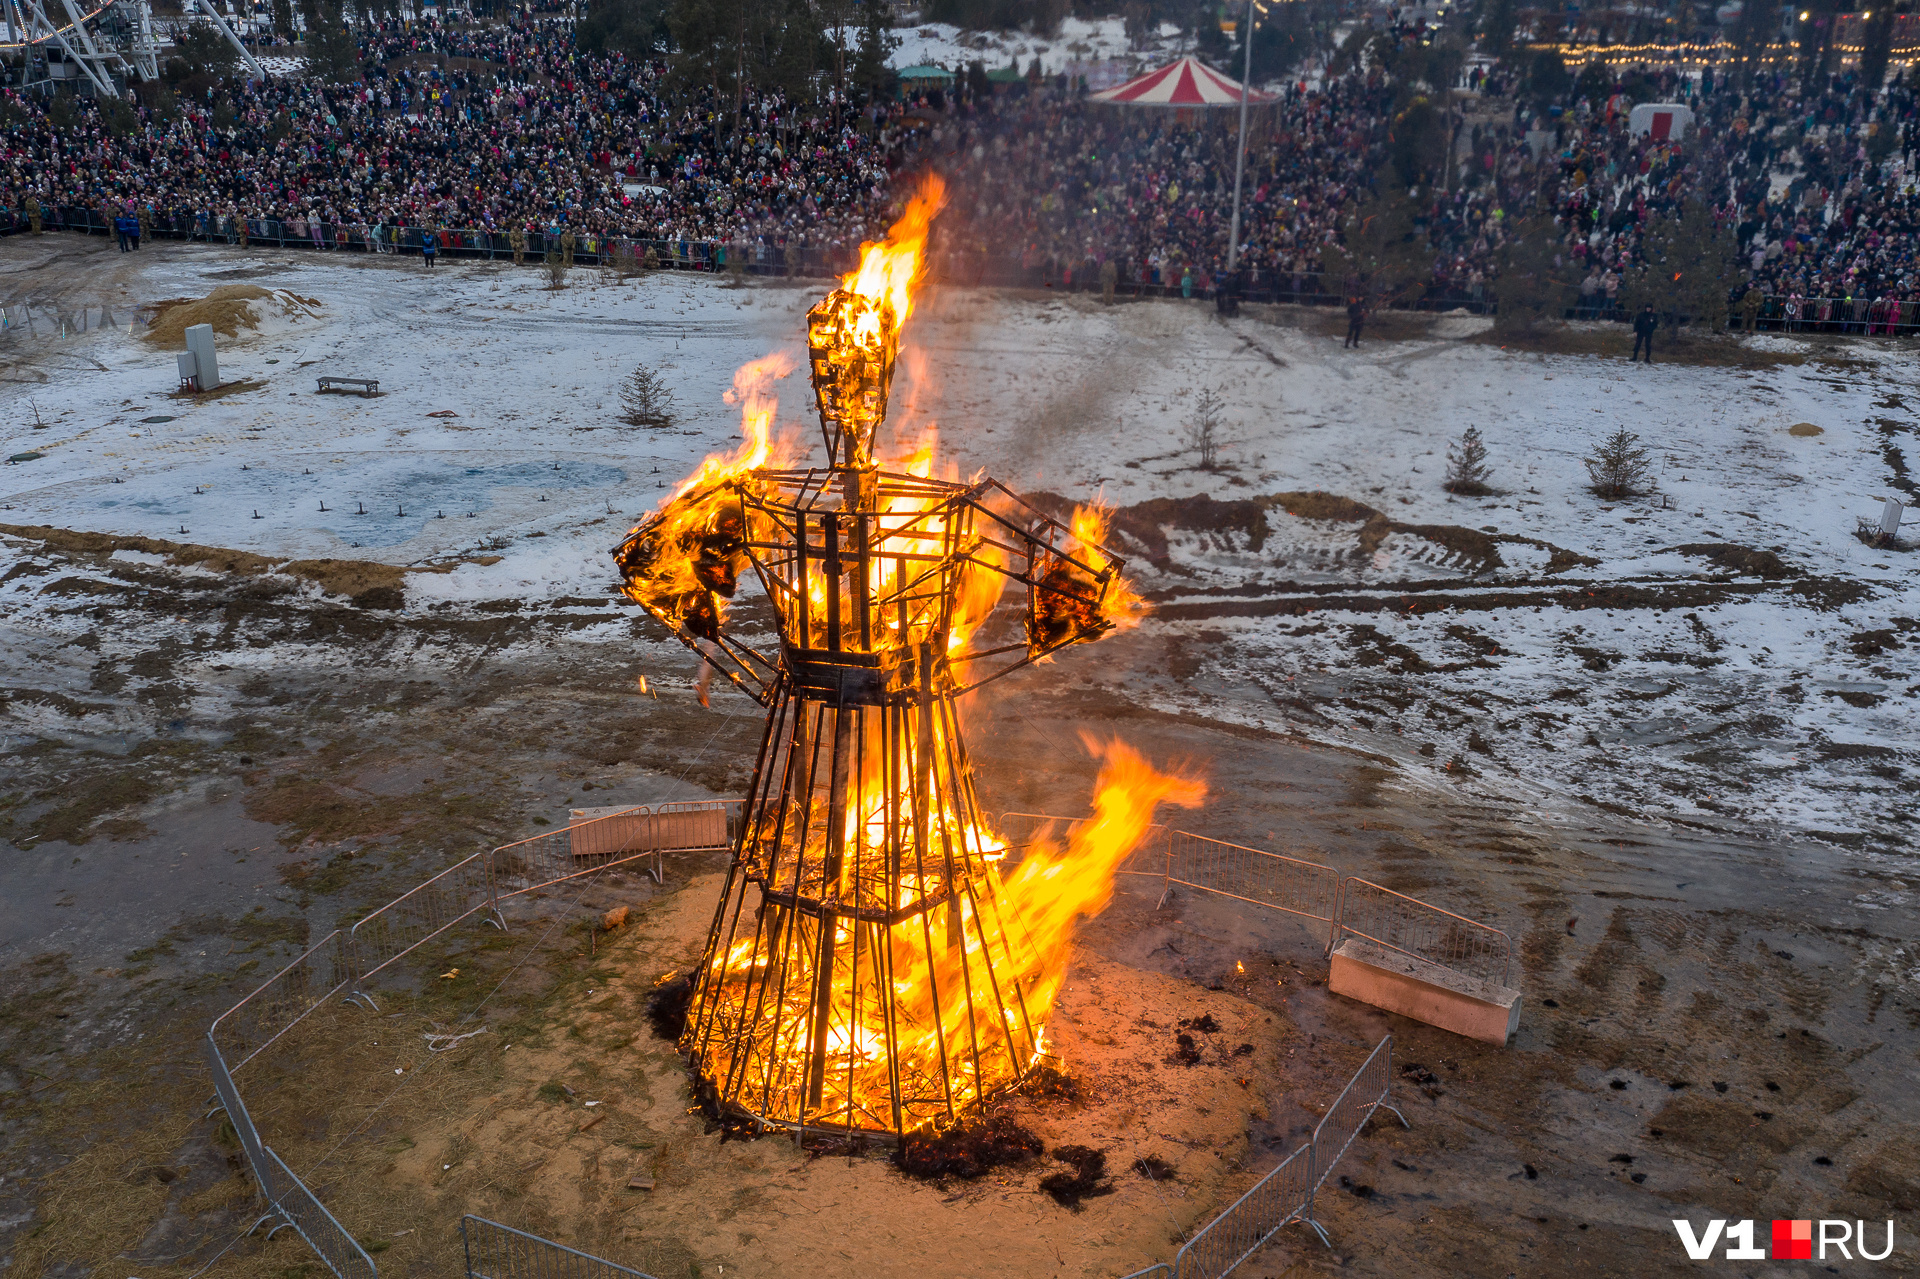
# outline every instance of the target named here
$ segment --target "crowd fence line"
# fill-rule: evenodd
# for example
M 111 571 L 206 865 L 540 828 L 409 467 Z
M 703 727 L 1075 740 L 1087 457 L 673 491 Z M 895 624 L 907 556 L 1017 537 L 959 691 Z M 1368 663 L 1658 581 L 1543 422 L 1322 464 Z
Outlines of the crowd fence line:
M 505 929 L 502 900 L 610 867 L 652 858 L 648 873 L 660 877 L 664 852 L 726 847 L 742 829 L 741 801 L 719 800 L 632 806 L 469 856 L 343 929 L 333 930 L 213 1021 L 203 1040 L 218 1107 L 226 1113 L 268 1209 L 254 1226 L 293 1227 L 339 1279 L 378 1279 L 373 1260 L 257 1132 L 235 1076 L 315 1010 L 336 997 L 372 1004 L 369 979 L 459 924 L 477 917 Z M 1381 1105 L 1406 1120 L 1390 1103 L 1391 1041 L 1389 1035 L 1372 1052 L 1303 1144 L 1185 1244 L 1171 1263 L 1157 1263 L 1127 1278 L 1222 1279 L 1285 1225 L 1303 1221 L 1327 1238 L 1312 1214 L 1313 1193 Z M 1176 885 L 1327 922 L 1332 929 L 1370 937 L 1344 915 L 1347 892 L 1371 890 L 1484 930 L 1484 926 L 1353 878 L 1339 881 L 1330 907 L 1323 879 L 1328 867 L 1155 825 L 1149 828 L 1119 872 L 1162 879 L 1162 898 Z M 485 1219 L 468 1215 L 461 1223 L 468 1279 L 650 1279 L 641 1272 Z M 1008 812 L 1001 817 L 1014 860 L 1052 832 L 1069 833 L 1087 820 Z M 1375 909 L 1360 924 L 1439 954 L 1445 940 L 1381 927 Z
M 1250 1189 L 1180 1247 L 1172 1264 L 1172 1279 L 1224 1279 L 1286 1226 L 1298 1222 L 1311 1227 L 1324 1245 L 1331 1247 L 1331 1239 L 1313 1212 L 1319 1189 L 1377 1110 L 1385 1108 L 1410 1127 L 1390 1099 L 1393 1037 L 1389 1034 L 1378 1042 L 1313 1129 L 1313 1135 L 1255 1183 Z
M 504 929 L 500 900 L 633 860 L 653 857 L 657 876 L 664 853 L 708 847 L 695 841 L 728 831 L 738 801 L 717 800 L 664 804 L 661 818 L 628 830 L 619 848 L 593 834 L 602 823 L 652 817 L 646 805 L 582 822 L 546 836 L 485 850 L 459 861 L 344 929 L 334 929 L 209 1024 L 202 1046 L 214 1084 L 215 1102 L 232 1127 L 268 1210 L 253 1227 L 272 1222 L 269 1233 L 292 1226 L 339 1279 L 377 1279 L 375 1263 L 308 1187 L 259 1136 L 235 1076 L 313 1012 L 337 996 L 371 1005 L 370 978 L 461 922 L 479 916 Z M 563 850 L 577 828 L 591 847 L 581 857 L 528 857 L 524 845 L 556 839 Z M 635 1272 L 600 1261 L 606 1275 Z M 584 1256 L 558 1245 L 549 1246 L 574 1256 Z M 645 846 L 664 839 L 668 847 Z
M 1512 943 L 1506 932 L 1357 877 L 1348 877 L 1341 882 L 1337 915 L 1328 943 L 1329 954 L 1350 936 L 1491 985 L 1510 986 Z
M 776 246 L 763 243 L 665 237 L 646 238 L 578 233 L 570 250 L 558 229 L 528 231 L 517 250 L 510 231 L 246 218 L 207 212 L 144 217 L 141 238 L 422 257 L 430 237 L 437 257 L 507 261 L 543 268 L 551 254 L 565 266 L 609 268 L 632 274 L 668 270 L 814 279 L 842 276 L 857 267 L 857 250 L 842 246 Z M 1756 312 L 1746 312 L 1731 298 L 1726 326 L 1732 331 L 1911 336 L 1920 331 L 1920 298 L 1804 297 L 1797 294 L 1766 294 Z M 953 284 L 1105 294 L 1105 283 L 1077 266 L 1071 275 L 1052 265 L 949 252 L 932 257 L 932 277 Z M 1352 300 L 1344 291 L 1329 291 L 1320 273 L 1258 275 L 1238 289 L 1237 299 L 1252 303 L 1342 308 Z M 1368 311 L 1458 312 L 1489 317 L 1498 313 L 1497 287 L 1469 291 L 1444 283 L 1411 296 L 1369 299 Z M 1157 272 L 1114 282 L 1115 297 L 1183 298 L 1220 304 L 1222 291 L 1217 285 L 1166 279 Z M 43 229 L 115 235 L 112 217 L 84 206 L 46 206 L 41 213 Z M 1626 323 L 1634 316 L 1615 299 L 1581 298 L 1560 308 L 1564 319 Z M 0 209 L 0 235 L 29 231 L 31 218 L 19 209 Z M 1689 317 L 1662 316 L 1663 324 L 1692 323 Z
M 462 1218 L 460 1229 L 467 1279 L 653 1279 L 647 1274 L 470 1213 Z
M 1357 877 L 1344 877 L 1332 866 L 1159 826 L 1151 827 L 1117 873 L 1161 879 L 1160 907 L 1175 887 L 1181 887 L 1326 924 L 1324 953 L 1329 956 L 1346 937 L 1355 937 L 1481 982 L 1505 987 L 1511 984 L 1512 943 L 1505 931 Z M 1085 820 L 1009 811 L 999 819 L 1010 848 L 1017 851 L 1054 832 L 1068 833 Z

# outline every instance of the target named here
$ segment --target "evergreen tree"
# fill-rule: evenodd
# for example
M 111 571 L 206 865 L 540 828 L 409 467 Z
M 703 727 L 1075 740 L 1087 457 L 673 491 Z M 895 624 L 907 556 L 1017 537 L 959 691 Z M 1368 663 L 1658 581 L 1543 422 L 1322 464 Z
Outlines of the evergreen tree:
M 1431 258 L 1423 238 L 1417 232 L 1414 221 L 1415 207 L 1404 191 L 1387 188 L 1349 213 L 1342 228 L 1353 271 L 1363 276 L 1370 292 L 1389 301 L 1407 299 L 1425 284 L 1431 269 Z
M 659 52 L 668 46 L 671 40 L 664 0 L 592 0 L 576 29 L 576 39 L 582 51 L 599 54 L 618 53 L 639 57 Z
M 1469 496 L 1486 496 L 1494 491 L 1486 482 L 1490 470 L 1487 451 L 1476 426 L 1468 426 L 1458 443 L 1449 445 L 1447 468 L 1443 486 L 1448 492 Z
M 1503 56 L 1511 48 L 1518 17 L 1516 0 L 1482 0 L 1482 11 L 1480 48 L 1497 58 Z
M 1654 217 L 1645 234 L 1642 247 L 1645 265 L 1628 277 L 1623 300 L 1630 311 L 1650 304 L 1668 327 L 1676 327 L 1683 317 L 1723 332 L 1727 321 L 1729 292 L 1741 279 L 1736 260 L 1738 245 L 1734 230 L 1720 221 L 1699 200 L 1688 200 L 1678 215 L 1669 213 Z
M 1444 111 L 1425 96 L 1417 96 L 1393 119 L 1389 132 L 1389 149 L 1392 166 L 1401 186 L 1408 187 L 1423 183 L 1445 167 L 1450 122 Z
M 900 44 L 900 38 L 892 34 L 886 0 L 860 0 L 860 20 L 854 65 L 854 81 L 876 96 L 884 93 L 892 86 L 894 75 L 887 61 Z
M 674 424 L 673 394 L 656 371 L 641 364 L 621 384 L 620 391 L 623 407 L 620 419 L 627 424 L 655 429 L 669 428 Z
M 1861 82 L 1866 88 L 1877 89 L 1882 85 L 1890 58 L 1895 12 L 1894 5 L 1875 3 L 1864 25 L 1864 37 L 1859 69 Z
M 1592 455 L 1582 460 L 1589 474 L 1591 488 L 1600 497 L 1612 499 L 1631 496 L 1644 490 L 1651 468 L 1651 457 L 1647 450 L 1639 446 L 1639 436 L 1622 427 L 1600 444 Z
M 239 65 L 238 53 L 220 32 L 209 26 L 194 26 L 174 37 L 173 49 L 163 69 L 164 80 L 197 92 L 217 78 L 229 77 Z
M 306 28 L 304 45 L 309 74 L 324 82 L 335 83 L 357 81 L 361 76 L 357 42 L 346 23 L 339 0 L 301 0 L 302 18 Z
M 297 33 L 291 0 L 272 0 L 271 9 L 271 19 L 275 33 L 290 41 L 297 39 Z
M 1498 255 L 1498 274 L 1495 287 L 1497 304 L 1494 329 L 1497 334 L 1507 336 L 1527 333 L 1543 321 L 1562 318 L 1576 286 L 1562 260 L 1559 232 L 1548 215 L 1537 214 L 1512 225 Z
M 1735 63 L 1748 81 L 1759 68 L 1777 30 L 1778 9 L 1765 3 L 1744 3 L 1733 31 Z
M 1528 68 L 1526 88 L 1529 95 L 1539 104 L 1548 105 L 1560 102 L 1573 86 L 1573 77 L 1567 68 L 1563 57 L 1557 51 L 1546 49 L 1536 52 Z

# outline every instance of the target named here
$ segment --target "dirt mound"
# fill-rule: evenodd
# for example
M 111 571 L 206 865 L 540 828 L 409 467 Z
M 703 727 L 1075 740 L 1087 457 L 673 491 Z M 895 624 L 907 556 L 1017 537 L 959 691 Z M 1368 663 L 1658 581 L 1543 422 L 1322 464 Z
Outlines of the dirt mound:
M 200 567 L 237 576 L 253 577 L 275 572 L 315 582 L 328 594 L 347 596 L 363 607 L 386 608 L 402 607 L 407 572 L 446 572 L 456 565 L 452 563 L 410 569 L 374 561 L 323 559 L 285 561 L 246 551 L 184 543 L 136 535 L 116 535 L 39 526 L 0 524 L 0 534 L 40 540 L 51 549 L 90 554 L 111 554 L 119 549 L 168 556 L 175 565 Z
M 162 346 L 182 346 L 186 329 L 199 324 L 210 324 L 218 336 L 235 338 L 244 330 L 257 330 L 263 320 L 273 315 L 293 319 L 311 317 L 322 303 L 282 290 L 269 290 L 249 283 L 218 286 L 201 299 L 175 298 L 152 303 L 152 314 L 143 337 L 151 344 Z
M 1121 551 L 1138 550 L 1157 566 L 1166 567 L 1168 552 L 1167 529 L 1207 532 L 1235 531 L 1246 534 L 1252 550 L 1261 550 L 1270 531 L 1261 501 L 1249 499 L 1218 501 L 1205 494 L 1184 498 L 1158 498 L 1112 510 L 1111 531 L 1122 536 Z M 1076 507 L 1085 504 L 1045 490 L 1023 495 L 1023 499 L 1042 512 L 1066 523 Z
M 1740 575 L 1751 575 L 1773 580 L 1799 576 L 1799 571 L 1782 560 L 1773 551 L 1759 550 L 1731 543 L 1683 544 L 1673 548 L 1674 553 L 1705 559 L 1724 569 Z

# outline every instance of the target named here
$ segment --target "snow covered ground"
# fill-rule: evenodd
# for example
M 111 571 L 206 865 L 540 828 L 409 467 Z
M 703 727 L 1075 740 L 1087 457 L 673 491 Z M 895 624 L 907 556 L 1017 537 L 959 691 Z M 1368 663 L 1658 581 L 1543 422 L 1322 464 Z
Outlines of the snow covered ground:
M 931 288 L 912 322 L 893 398 L 901 438 L 933 425 L 957 473 L 989 472 L 1020 491 L 1105 499 L 1120 509 L 1117 537 L 1161 612 L 1095 663 L 1063 657 L 1060 673 L 1121 697 L 1388 756 L 1419 784 L 1499 796 L 1553 824 L 1607 812 L 1617 821 L 1810 834 L 1903 865 L 1914 791 L 1913 711 L 1920 693 L 1920 556 L 1866 547 L 1852 533 L 1904 474 L 1915 379 L 1904 351 L 1759 338 L 1753 368 L 1679 366 L 1507 351 L 1483 339 L 1481 321 L 1447 317 L 1424 335 L 1344 351 L 1318 315 L 1249 314 L 1227 322 L 1200 306 Z M 613 603 L 609 546 L 705 454 L 733 446 L 737 415 L 721 399 L 738 365 L 780 349 L 798 357 L 802 317 L 820 282 L 728 288 L 706 277 L 664 274 L 620 285 L 583 270 L 565 291 L 544 291 L 538 272 L 177 246 L 158 246 L 122 268 L 114 326 L 60 338 L 47 319 L 4 338 L 0 456 L 44 455 L 0 469 L 0 523 L 144 536 L 292 559 L 359 558 L 428 570 L 406 576 L 404 609 L 460 612 L 518 600 L 577 615 L 576 639 L 635 649 L 631 610 Z M 320 300 L 316 318 L 283 317 L 254 338 L 222 342 L 223 377 L 252 389 L 203 400 L 173 398 L 174 355 L 128 334 L 126 301 L 195 296 L 238 279 Z M 81 637 L 89 620 L 47 576 L 36 541 L 0 537 L 0 607 L 12 636 L 50 645 Z M 1619 425 L 1640 433 L 1654 452 L 1659 496 L 1606 503 L 1586 492 L 1581 457 Z M 684 413 L 673 431 L 621 426 L 616 382 L 640 362 L 661 368 Z M 1447 443 L 1472 423 L 1487 437 L 1498 496 L 1467 501 L 1440 488 Z M 18 700 L 0 712 L 6 742 L 90 731 L 82 717 Z M 1203 388 L 1224 399 L 1219 468 L 1201 469 L 1184 433 Z M 804 373 L 782 383 L 780 421 L 803 449 L 817 440 Z M 379 398 L 315 394 L 317 373 L 379 378 Z M 268 667 L 287 655 L 270 645 L 220 658 Z
M 1069 73 L 1088 76 L 1090 89 L 1098 90 L 1165 61 L 1185 49 L 1179 29 L 1167 22 L 1143 49 L 1132 49 L 1124 28 L 1124 19 L 1118 16 L 1094 19 L 1065 18 L 1057 37 L 1036 37 L 1020 31 L 967 31 L 943 22 L 898 29 L 893 33 L 901 42 L 888 61 L 895 69 L 921 65 L 940 65 L 953 70 L 979 60 L 989 71 L 1015 64 L 1023 74 L 1037 57 L 1045 74 Z

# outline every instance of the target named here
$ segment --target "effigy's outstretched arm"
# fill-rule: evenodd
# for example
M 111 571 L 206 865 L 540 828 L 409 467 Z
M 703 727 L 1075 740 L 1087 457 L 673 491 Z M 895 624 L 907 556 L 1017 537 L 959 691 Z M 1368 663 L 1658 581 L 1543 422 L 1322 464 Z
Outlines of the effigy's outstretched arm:
M 621 590 L 743 692 L 765 705 L 770 697 L 775 668 L 772 662 L 725 633 L 726 610 L 750 561 L 747 551 L 747 518 L 739 479 L 688 490 L 672 499 L 630 532 L 613 554 L 622 577 Z
M 958 691 L 965 692 L 1074 644 L 1092 642 L 1137 624 L 1151 609 L 1123 576 L 1125 562 L 1105 544 L 1106 512 L 1094 506 L 1079 507 L 1069 525 L 1045 515 L 996 480 L 978 484 L 969 501 L 985 519 L 984 530 L 967 556 L 970 571 L 994 574 L 1025 587 L 1024 641 L 969 654 L 971 662 L 1017 652 L 1018 657 L 991 671 L 976 674 Z

